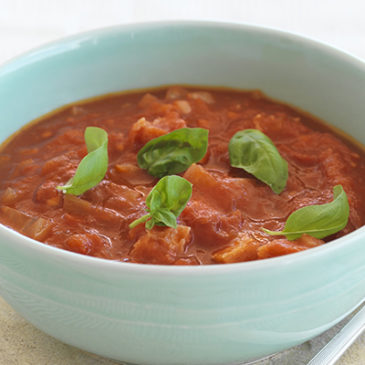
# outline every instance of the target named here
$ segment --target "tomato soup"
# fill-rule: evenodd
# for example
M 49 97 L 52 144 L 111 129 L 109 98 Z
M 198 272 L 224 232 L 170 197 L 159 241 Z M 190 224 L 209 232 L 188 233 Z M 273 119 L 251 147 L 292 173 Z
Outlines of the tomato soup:
M 324 244 L 365 225 L 365 160 L 363 152 L 353 144 L 316 119 L 291 107 L 268 99 L 258 91 L 247 92 L 223 89 L 208 89 L 173 86 L 168 88 L 111 95 L 71 105 L 57 111 L 26 127 L 4 144 L 0 153 L 0 222 L 25 235 L 49 245 L 82 254 L 124 262 L 177 265 L 221 264 L 263 259 L 293 253 Z M 148 230 L 144 223 L 130 229 L 130 223 L 146 214 L 146 198 L 159 179 L 151 175 L 137 163 L 137 154 L 148 141 L 185 127 L 209 130 L 208 148 L 204 157 L 179 174 L 192 184 L 192 196 L 178 218 L 176 227 L 156 226 Z M 229 143 L 236 132 L 254 128 L 269 137 L 288 166 L 288 177 L 284 190 L 277 194 L 267 185 L 245 170 L 230 166 Z M 333 201 L 333 187 L 340 184 L 347 196 L 350 209 L 346 226 L 336 233 L 320 239 L 306 233 L 294 240 L 268 234 L 263 229 L 278 231 L 283 229 L 288 218 L 294 211 L 307 206 L 325 204 Z M 84 137 L 85 128 L 90 126 L 100 127 L 107 132 L 109 161 L 106 175 L 99 184 L 80 195 L 65 194 L 57 188 L 72 178 L 80 161 L 87 153 Z

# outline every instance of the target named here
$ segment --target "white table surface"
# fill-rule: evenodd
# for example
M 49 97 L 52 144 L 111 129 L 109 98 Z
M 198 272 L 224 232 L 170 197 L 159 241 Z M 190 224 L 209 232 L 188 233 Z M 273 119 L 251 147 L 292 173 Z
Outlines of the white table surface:
M 365 60 L 365 0 L 359 0 L 149 0 L 29 0 L 0 0 L 0 64 L 24 52 L 56 39 L 83 31 L 118 24 L 147 21 L 179 19 L 202 19 L 243 22 L 277 28 L 304 35 L 330 44 Z M 65 365 L 82 364 L 91 365 L 112 365 L 116 362 L 99 358 L 63 344 L 37 330 L 18 315 L 0 298 L 0 364 L 9 365 Z M 304 365 L 308 360 L 309 354 L 313 354 L 321 348 L 325 342 L 329 340 L 338 329 L 333 329 L 322 336 L 282 355 L 274 359 L 261 362 L 260 365 Z M 340 365 L 365 365 L 365 333 L 352 346 L 336 364 Z

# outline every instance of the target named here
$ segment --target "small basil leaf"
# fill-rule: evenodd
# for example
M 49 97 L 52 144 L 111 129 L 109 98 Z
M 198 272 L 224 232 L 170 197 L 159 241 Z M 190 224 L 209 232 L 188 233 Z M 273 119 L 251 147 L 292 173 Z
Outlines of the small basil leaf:
M 141 223 L 146 222 L 146 228 L 150 229 L 155 225 L 167 226 L 175 228 L 177 225 L 176 220 L 185 207 L 191 196 L 192 192 L 192 184 L 180 176 L 172 175 L 160 179 L 153 189 L 150 192 L 146 199 L 147 210 L 149 213 L 134 221 L 129 226 L 131 229 Z
M 150 175 L 160 178 L 167 175 L 177 174 L 186 170 L 192 164 L 201 160 L 206 153 L 208 145 L 208 130 L 200 128 L 182 128 L 149 141 L 138 153 L 137 157 L 138 165 L 143 169 L 147 170 Z
M 146 225 L 146 228 L 150 230 L 151 229 L 152 229 L 155 224 L 155 222 L 154 218 L 152 218 L 147 221 L 145 227 Z M 132 228 L 134 227 L 129 227 Z
M 176 218 L 176 217 L 171 211 L 164 209 L 160 209 L 162 210 L 157 210 L 157 211 L 153 213 L 154 220 L 157 222 L 156 225 L 160 225 L 167 226 L 175 228 L 177 227 Z
M 170 175 L 163 178 L 159 180 L 146 199 L 146 204 L 152 214 L 152 208 L 151 204 L 153 200 L 157 200 L 160 199 L 158 207 L 156 210 L 165 209 L 170 211 L 177 217 L 179 216 L 185 207 L 191 196 L 192 192 L 192 184 L 185 179 L 179 176 L 174 175 Z M 159 198 L 155 199 L 156 194 Z
M 153 211 L 158 210 L 158 209 L 161 205 L 161 196 L 159 192 L 159 191 L 156 190 L 154 193 L 154 194 L 149 195 L 148 197 L 150 197 L 148 201 L 148 206 L 150 211 Z
M 341 185 L 338 185 L 333 188 L 334 197 L 333 201 L 329 203 L 321 205 L 313 205 L 304 207 L 297 210 L 290 215 L 287 220 L 283 231 L 272 231 L 262 228 L 265 232 L 271 235 L 285 235 L 288 240 L 293 240 L 301 237 L 302 234 L 307 234 L 319 239 L 321 239 L 337 232 L 343 229 L 347 225 L 349 214 L 349 205 L 346 193 Z
M 87 127 L 84 134 L 85 141 L 88 151 L 88 153 L 80 162 L 74 176 L 63 186 L 58 186 L 57 189 L 69 194 L 80 195 L 91 188 L 97 185 L 104 177 L 106 173 L 108 165 L 108 136 L 105 130 L 97 127 Z
M 247 129 L 238 132 L 231 138 L 229 145 L 229 153 L 231 166 L 234 167 L 241 168 L 255 176 L 256 178 L 270 186 L 273 191 L 278 194 L 284 190 L 288 177 L 288 163 L 283 159 L 270 138 L 258 130 L 252 129 Z

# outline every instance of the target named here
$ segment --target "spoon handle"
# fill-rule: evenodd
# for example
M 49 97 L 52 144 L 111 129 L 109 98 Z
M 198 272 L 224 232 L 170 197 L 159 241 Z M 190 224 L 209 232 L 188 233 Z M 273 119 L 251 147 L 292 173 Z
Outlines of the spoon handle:
M 345 351 L 365 329 L 365 306 L 363 306 L 351 319 L 332 340 L 329 341 L 313 358 L 307 365 L 333 365 L 341 356 Z

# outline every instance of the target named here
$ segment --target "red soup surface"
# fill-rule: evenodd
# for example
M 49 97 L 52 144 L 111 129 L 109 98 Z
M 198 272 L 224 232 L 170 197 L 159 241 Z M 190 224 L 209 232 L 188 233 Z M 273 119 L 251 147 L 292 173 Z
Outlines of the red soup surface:
M 87 255 L 126 262 L 180 265 L 191 265 L 240 262 L 267 258 L 302 251 L 342 236 L 365 224 L 365 158 L 361 150 L 313 118 L 288 106 L 270 100 L 257 91 L 247 92 L 218 89 L 170 88 L 111 95 L 66 107 L 28 126 L 13 137 L 3 147 L 0 154 L 0 222 L 27 236 L 52 246 Z M 200 162 L 192 165 L 180 175 L 193 184 L 192 197 L 178 219 L 177 229 L 156 226 L 148 231 L 143 223 L 130 230 L 129 224 L 146 213 L 145 198 L 158 180 L 139 167 L 136 158 L 138 151 L 150 140 L 182 127 L 201 127 L 209 130 L 209 142 L 207 154 Z M 237 130 L 258 129 L 269 137 L 288 164 L 289 175 L 286 187 L 279 195 L 246 171 L 230 167 L 228 143 Z M 341 184 L 347 195 L 350 207 L 348 223 L 343 230 L 322 240 L 306 235 L 291 242 L 283 236 L 271 236 L 263 232 L 262 227 L 273 230 L 281 230 L 291 212 L 305 206 L 333 201 L 333 186 Z M 109 137 L 109 165 L 105 178 L 96 186 L 80 196 L 65 194 L 55 188 L 59 185 L 63 185 L 72 177 L 80 161 L 87 153 L 83 133 L 87 126 L 97 126 L 106 130 Z

